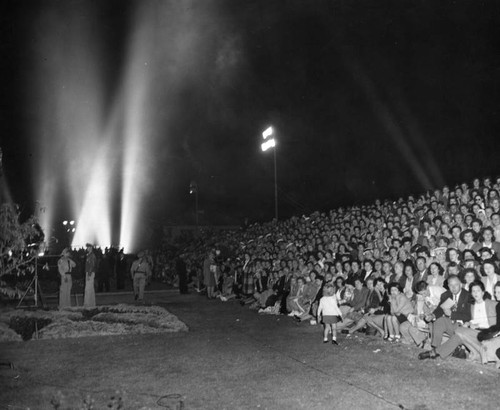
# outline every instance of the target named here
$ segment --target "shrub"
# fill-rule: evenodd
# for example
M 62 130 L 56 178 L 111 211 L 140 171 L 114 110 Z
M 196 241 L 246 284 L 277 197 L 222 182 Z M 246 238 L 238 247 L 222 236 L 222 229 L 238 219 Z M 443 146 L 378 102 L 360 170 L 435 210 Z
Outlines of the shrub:
M 51 319 L 45 318 L 25 317 L 13 316 L 10 320 L 9 327 L 21 336 L 24 341 L 32 339 L 33 332 L 34 334 L 37 328 L 39 330 L 53 322 Z

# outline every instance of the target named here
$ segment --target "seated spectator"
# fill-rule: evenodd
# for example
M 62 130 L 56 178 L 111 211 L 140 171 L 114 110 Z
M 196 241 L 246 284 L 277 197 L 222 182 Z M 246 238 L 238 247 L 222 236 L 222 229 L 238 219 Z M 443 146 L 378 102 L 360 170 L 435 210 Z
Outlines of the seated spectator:
M 358 319 L 354 325 L 346 331 L 349 336 L 356 331 L 362 329 L 366 326 L 366 317 L 375 313 L 378 309 L 382 300 L 383 296 L 383 287 L 381 292 L 380 288 L 376 290 L 376 283 L 385 283 L 383 278 L 378 278 L 374 280 L 370 278 L 366 281 L 367 296 L 365 304 L 361 312 L 364 315 Z M 349 319 L 345 319 L 346 322 Z
M 463 249 L 466 250 L 473 250 L 473 252 L 475 247 L 476 249 L 478 245 L 476 241 L 476 233 L 471 229 L 470 228 L 463 230 L 460 234 L 460 238 L 464 246 Z
M 482 281 L 484 285 L 486 291 L 490 296 L 493 295 L 493 289 L 496 283 L 500 282 L 500 275 L 497 274 L 497 267 L 495 263 L 492 259 L 490 259 L 483 262 L 481 269 L 484 274 Z
M 481 280 L 481 279 L 476 270 L 477 269 L 471 268 L 467 268 L 462 271 L 461 275 L 463 279 L 462 280 L 463 284 L 462 285 L 465 290 L 470 291 L 470 286 L 473 282 Z
M 444 277 L 444 270 L 442 266 L 435 262 L 432 262 L 429 267 L 429 271 L 430 275 L 427 278 L 427 282 L 429 285 L 438 286 L 443 286 L 445 278 Z
M 481 248 L 488 248 L 492 250 L 494 255 L 498 260 L 500 257 L 500 242 L 497 242 L 494 233 L 494 229 L 488 226 L 483 228 L 480 235 L 479 241 L 473 249 L 477 254 Z
M 305 286 L 305 281 L 303 277 L 296 278 L 296 283 L 294 283 L 295 279 L 292 277 L 291 288 L 290 293 L 287 299 L 287 310 L 290 316 L 300 315 L 302 312 L 298 304 L 299 298 L 303 295 Z
M 296 319 L 299 321 L 311 319 L 316 316 L 317 304 L 314 308 L 314 312 L 312 311 L 314 302 L 323 284 L 323 278 L 320 276 L 316 276 L 314 280 L 306 284 L 303 294 L 299 298 L 297 303 L 302 314 L 296 315 Z
M 439 306 L 430 314 L 426 316 L 425 320 L 430 323 L 431 335 L 431 350 L 424 352 L 419 355 L 419 359 L 435 358 L 440 355 L 443 336 L 446 333 L 450 338 L 454 335 L 456 330 L 465 323 L 469 322 L 471 318 L 471 312 L 470 293 L 463 289 L 458 276 L 449 276 L 448 283 L 449 290 L 443 293 L 440 299 Z
M 399 261 L 394 264 L 394 273 L 390 278 L 390 283 L 396 282 L 397 283 L 403 288 L 404 288 L 406 281 L 406 276 L 404 273 L 404 269 L 405 265 L 400 261 Z
M 360 320 L 363 316 L 367 298 L 369 292 L 367 288 L 363 286 L 363 281 L 358 276 L 354 281 L 354 286 L 352 300 L 348 303 L 351 308 L 348 313 L 344 317 L 342 324 L 338 324 L 337 329 L 341 329 L 349 326 Z
M 465 246 L 461 239 L 461 234 L 462 228 L 458 225 L 454 225 L 451 229 L 451 233 L 452 237 L 448 246 L 450 248 L 456 249 L 457 251 L 461 252 L 464 250 Z
M 389 296 L 386 290 L 386 283 L 380 280 L 376 280 L 374 283 L 375 289 L 378 295 L 378 299 L 380 299 L 380 303 L 377 308 L 373 308 L 372 313 L 364 317 L 365 321 L 366 320 L 367 327 L 375 329 L 380 336 L 386 338 L 385 320 L 385 316 L 390 313 L 390 309 Z
M 388 335 L 387 340 L 391 342 L 394 341 L 399 341 L 401 337 L 399 329 L 400 324 L 401 324 L 408 320 L 408 316 L 413 310 L 413 306 L 409 298 L 404 294 L 402 289 L 398 283 L 391 283 L 388 288 L 389 293 L 390 313 L 385 318 L 385 327 Z
M 482 363 L 485 364 L 489 362 L 496 362 L 497 368 L 500 368 L 500 357 L 498 353 L 500 346 L 500 282 L 496 282 L 494 289 L 494 295 L 497 303 L 496 308 L 497 323 L 485 330 L 479 332 L 477 338 L 481 343 L 480 354 Z
M 416 283 L 415 274 L 415 269 L 414 265 L 410 262 L 407 262 L 404 267 L 404 272 L 406 279 L 403 286 L 402 285 L 402 290 L 405 295 L 408 299 L 412 299 L 414 295 L 414 287 Z
M 382 265 L 382 269 L 381 276 L 380 276 L 386 283 L 390 283 L 391 276 L 393 275 L 392 267 L 391 263 L 387 261 L 383 261 Z
M 231 271 L 224 272 L 222 287 L 222 291 L 216 296 L 222 301 L 225 302 L 231 299 L 236 297 L 236 294 L 234 292 L 234 288 L 235 284 L 234 280 L 234 276 Z
M 428 284 L 428 282 L 421 281 L 417 283 L 416 288 L 417 295 L 413 313 L 408 316 L 408 320 L 400 325 L 400 330 L 404 343 L 415 343 L 419 347 L 424 347 L 424 343 L 428 336 L 429 332 L 429 327 L 424 318 L 435 310 L 439 303 L 441 294 L 445 292 L 445 288 L 438 286 Z
M 481 329 L 486 329 L 496 324 L 496 302 L 484 298 L 485 293 L 483 282 L 476 282 L 471 285 L 471 293 L 474 301 L 471 307 L 471 319 L 456 329 L 453 335 L 444 343 L 435 349 L 434 354 L 427 352 L 422 353 L 419 357 L 420 359 L 441 357 L 445 359 L 452 355 L 456 348 L 461 345 L 464 344 L 469 352 L 469 360 L 474 361 L 479 361 L 481 357 L 481 345 L 477 338 L 478 334 Z

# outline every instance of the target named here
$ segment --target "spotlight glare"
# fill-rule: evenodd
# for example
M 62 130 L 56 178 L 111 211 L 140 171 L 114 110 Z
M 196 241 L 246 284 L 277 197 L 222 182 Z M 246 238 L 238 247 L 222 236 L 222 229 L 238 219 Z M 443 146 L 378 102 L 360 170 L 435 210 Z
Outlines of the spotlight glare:
M 67 222 L 69 221 L 65 220 L 61 223 L 65 226 L 69 223 Z

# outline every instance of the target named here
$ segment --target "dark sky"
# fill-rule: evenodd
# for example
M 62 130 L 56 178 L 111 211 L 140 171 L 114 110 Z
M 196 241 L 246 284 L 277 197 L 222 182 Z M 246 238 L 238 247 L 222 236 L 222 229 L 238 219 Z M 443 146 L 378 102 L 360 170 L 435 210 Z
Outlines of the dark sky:
M 177 29 L 172 10 L 181 7 L 197 36 L 198 47 L 175 51 L 196 59 L 196 64 L 188 66 L 182 82 L 168 77 L 168 66 L 156 83 L 159 89 L 168 83 L 168 92 L 158 94 L 155 111 L 169 111 L 156 122 L 154 139 L 143 142 L 151 147 L 152 188 L 144 195 L 151 219 L 176 222 L 192 222 L 193 199 L 187 192 L 191 180 L 197 181 L 203 221 L 218 223 L 240 222 L 246 215 L 252 220 L 270 220 L 274 212 L 272 153 L 260 153 L 261 132 L 269 125 L 274 125 L 279 143 L 277 153 L 280 215 L 284 217 L 372 200 L 377 197 L 392 198 L 499 172 L 500 86 L 500 3 L 493 1 L 309 1 L 229 0 L 225 1 L 148 2 L 158 10 L 150 24 L 160 28 L 154 50 L 166 55 L 154 61 L 168 61 L 171 44 L 161 33 Z M 38 40 L 45 27 L 39 20 L 49 9 L 65 22 L 69 15 L 81 13 L 87 17 L 102 58 L 97 62 L 104 77 L 103 96 L 110 105 L 126 66 L 126 51 L 139 2 L 117 1 L 13 1 L 2 1 L 1 48 L 2 80 L 0 131 L 4 153 L 4 170 L 15 200 L 27 207 L 34 201 L 33 159 L 38 155 L 31 142 L 34 137 L 32 127 L 36 104 L 32 79 L 37 74 Z M 61 33 L 71 30 L 71 19 Z

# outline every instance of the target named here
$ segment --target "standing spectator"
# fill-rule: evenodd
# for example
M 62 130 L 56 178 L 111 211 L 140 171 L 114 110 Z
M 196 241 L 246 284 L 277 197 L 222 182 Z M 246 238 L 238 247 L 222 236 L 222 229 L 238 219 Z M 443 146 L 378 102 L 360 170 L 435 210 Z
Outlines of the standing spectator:
M 242 269 L 243 274 L 242 279 L 242 291 L 243 295 L 247 296 L 253 294 L 254 284 L 254 280 L 252 266 L 253 264 L 250 258 L 250 253 L 245 253 L 244 257 L 244 261 Z
M 204 261 L 203 270 L 204 281 L 207 291 L 207 296 L 209 300 L 215 298 L 215 294 L 214 292 L 216 283 L 215 280 L 216 267 L 215 262 L 215 255 L 213 250 L 208 253 L 208 254 Z
M 143 302 L 144 298 L 144 289 L 146 284 L 146 280 L 151 276 L 151 268 L 145 254 L 142 250 L 138 255 L 138 259 L 133 262 L 131 268 L 131 274 L 133 281 L 134 293 L 134 297 L 136 301 Z
M 97 259 L 93 251 L 93 245 L 87 242 L 86 247 L 85 272 L 85 280 L 84 307 L 88 308 L 96 306 L 95 289 L 95 285 L 94 281 L 97 268 Z
M 110 289 L 110 279 L 111 271 L 110 254 L 105 253 L 102 258 L 99 264 L 97 271 L 98 288 L 98 292 L 102 292 L 104 290 L 109 293 Z
M 124 289 L 125 285 L 125 280 L 127 273 L 127 262 L 124 253 L 123 249 L 121 249 L 118 254 L 118 259 L 116 265 L 116 269 L 117 289 L 119 290 Z
M 61 277 L 61 282 L 59 296 L 59 309 L 62 309 L 66 307 L 71 307 L 71 298 L 72 280 L 71 271 L 75 268 L 76 264 L 71 258 L 70 250 L 67 248 L 62 251 L 61 257 L 58 261 L 58 270 Z
M 180 294 L 188 294 L 188 281 L 186 264 L 184 261 L 183 256 L 185 255 L 179 255 L 176 261 L 176 269 L 179 280 L 179 290 Z
M 317 320 L 322 321 L 324 328 L 323 343 L 328 343 L 328 334 L 332 333 L 332 344 L 338 345 L 336 334 L 336 323 L 342 320 L 341 312 L 337 304 L 337 300 L 334 291 L 334 287 L 331 285 L 326 285 L 323 291 L 325 295 L 320 300 L 317 313 Z

